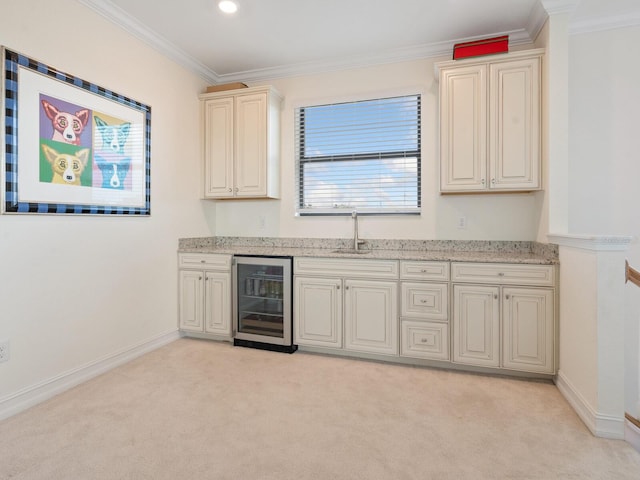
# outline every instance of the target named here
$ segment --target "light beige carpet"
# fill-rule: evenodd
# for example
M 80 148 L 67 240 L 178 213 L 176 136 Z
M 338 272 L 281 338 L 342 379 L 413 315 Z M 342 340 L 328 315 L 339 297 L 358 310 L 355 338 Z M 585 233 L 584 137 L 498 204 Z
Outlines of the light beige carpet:
M 37 479 L 368 479 L 640 479 L 640 455 L 625 442 L 594 438 L 552 384 L 296 353 L 292 355 L 250 349 L 201 340 L 181 339 L 0 423 L 0 478 L 16 480 Z

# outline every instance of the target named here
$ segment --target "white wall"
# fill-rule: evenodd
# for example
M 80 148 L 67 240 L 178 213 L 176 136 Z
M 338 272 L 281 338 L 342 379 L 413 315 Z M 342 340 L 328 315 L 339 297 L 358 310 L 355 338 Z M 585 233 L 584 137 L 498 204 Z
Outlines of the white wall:
M 636 45 L 640 45 L 640 26 L 570 36 L 569 141 L 570 160 L 569 205 L 569 232 L 614 235 L 633 235 L 636 239 L 630 246 L 626 256 L 633 266 L 640 269 L 640 246 L 637 239 L 640 234 L 640 214 L 638 190 L 640 175 L 640 123 L 637 118 L 640 107 L 640 63 L 637 59 Z M 640 290 L 630 284 L 626 286 L 625 351 L 625 407 L 627 412 L 640 417 L 638 385 L 638 346 L 640 311 Z
M 206 82 L 183 69 L 73 0 L 20 0 L 4 5 L 0 17 L 0 44 L 76 76 L 152 106 L 151 217 L 142 218 L 74 216 L 0 215 L 0 340 L 10 340 L 11 361 L 0 364 L 0 401 L 47 381 L 177 329 L 177 293 L 176 251 L 178 237 L 210 235 L 215 214 L 211 204 L 200 201 L 199 110 L 197 95 L 204 87 Z
M 299 237 L 350 237 L 352 228 L 351 219 L 346 217 L 295 217 L 294 180 L 295 170 L 294 147 L 294 111 L 297 106 L 339 101 L 348 101 L 387 95 L 422 93 L 422 216 L 363 217 L 359 225 L 362 238 L 454 239 L 499 240 L 536 240 L 542 205 L 535 194 L 442 196 L 438 193 L 439 170 L 438 163 L 438 84 L 434 77 L 434 60 L 420 60 L 372 67 L 360 68 L 329 73 L 275 80 L 271 82 L 285 97 L 282 114 L 282 173 L 281 177 L 282 199 L 266 202 L 244 201 L 220 201 L 216 207 L 216 235 L 229 235 Z M 466 216 L 468 226 L 466 230 L 457 229 L 457 221 L 460 216 Z M 264 228 L 260 229 L 261 217 L 265 219 Z

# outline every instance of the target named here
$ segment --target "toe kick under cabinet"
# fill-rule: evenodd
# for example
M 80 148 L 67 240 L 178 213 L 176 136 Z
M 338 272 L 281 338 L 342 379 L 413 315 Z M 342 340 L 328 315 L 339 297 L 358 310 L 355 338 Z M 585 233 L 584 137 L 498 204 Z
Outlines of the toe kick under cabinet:
M 556 336 L 555 308 L 556 304 L 555 285 L 555 268 L 551 265 L 541 265 L 462 263 L 453 262 L 451 266 L 453 317 L 453 363 L 554 375 L 556 366 L 555 340 Z

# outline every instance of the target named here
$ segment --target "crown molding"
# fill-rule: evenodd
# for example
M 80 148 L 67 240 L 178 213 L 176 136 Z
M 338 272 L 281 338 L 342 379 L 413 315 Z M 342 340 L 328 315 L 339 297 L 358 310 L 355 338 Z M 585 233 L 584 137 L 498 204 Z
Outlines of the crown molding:
M 454 45 L 458 43 L 477 40 L 491 36 L 509 35 L 509 45 L 513 46 L 532 43 L 533 39 L 525 29 L 495 33 L 479 36 L 463 38 L 449 41 L 395 49 L 385 50 L 380 52 L 363 55 L 347 56 L 335 59 L 286 65 L 219 75 L 220 80 L 224 83 L 233 82 L 265 81 L 280 78 L 309 75 L 356 68 L 363 68 L 371 66 L 445 56 L 451 57 Z
M 579 19 L 570 21 L 569 32 L 571 35 L 588 33 L 615 29 L 629 27 L 635 27 L 640 26 L 640 11 L 614 15 L 603 17 Z
M 204 65 L 193 58 L 160 35 L 140 22 L 120 8 L 108 0 L 79 0 L 77 1 L 123 29 L 132 35 L 146 43 L 159 52 L 187 69 L 195 73 L 210 83 L 214 84 L 219 83 L 219 75 Z
M 223 74 L 218 74 L 193 58 L 160 35 L 153 31 L 108 0 L 77 0 L 86 6 L 182 66 L 192 71 L 212 84 L 235 82 L 252 82 L 269 80 L 278 78 L 300 76 L 356 68 L 451 55 L 455 43 L 472 41 L 490 36 L 509 35 L 509 42 L 512 46 L 532 43 L 534 38 L 526 29 L 522 29 L 464 38 L 449 41 L 395 49 L 362 55 L 347 56 L 335 59 L 301 63 Z
M 570 14 L 573 13 L 580 2 L 580 0 L 540 0 L 541 5 L 547 13 L 549 15 L 568 13 Z
M 548 18 L 548 13 L 545 9 L 541 2 L 535 2 L 529 14 L 529 20 L 526 29 L 530 37 L 535 40 L 544 26 Z

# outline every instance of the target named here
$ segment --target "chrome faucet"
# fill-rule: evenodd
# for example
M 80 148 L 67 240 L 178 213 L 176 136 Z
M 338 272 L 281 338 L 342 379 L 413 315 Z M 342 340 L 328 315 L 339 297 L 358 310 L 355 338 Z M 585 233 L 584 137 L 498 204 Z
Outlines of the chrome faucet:
M 354 240 L 353 247 L 355 251 L 359 251 L 359 246 L 365 243 L 365 241 L 364 240 L 360 240 L 358 234 L 358 222 L 357 211 L 353 209 L 352 215 L 351 215 L 354 221 Z

